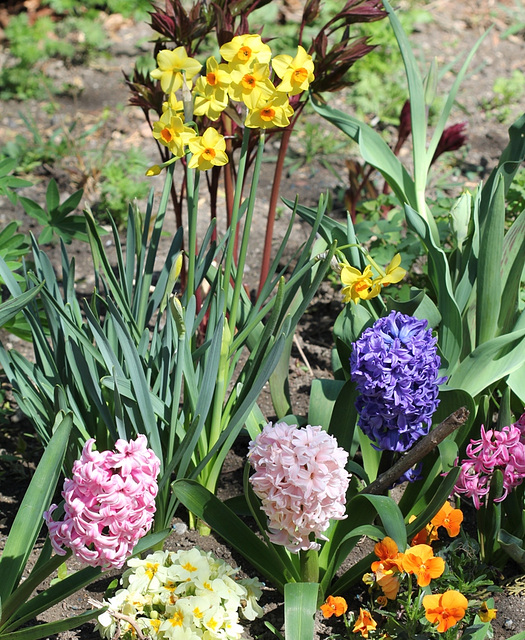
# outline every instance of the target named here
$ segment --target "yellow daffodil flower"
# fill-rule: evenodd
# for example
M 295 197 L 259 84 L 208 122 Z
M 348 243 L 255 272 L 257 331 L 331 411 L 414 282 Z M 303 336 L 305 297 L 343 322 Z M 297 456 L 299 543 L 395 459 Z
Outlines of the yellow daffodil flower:
M 277 91 L 284 92 L 291 96 L 296 95 L 308 89 L 309 84 L 314 80 L 314 64 L 311 56 L 305 50 L 302 46 L 298 46 L 298 51 L 295 58 L 285 54 L 276 56 L 272 61 L 272 67 L 276 74 L 282 81 L 277 87 Z
M 168 100 L 162 103 L 162 109 L 163 113 L 169 109 L 176 114 L 182 114 L 184 111 L 184 106 L 183 101 L 178 99 L 175 93 L 170 93 L 168 96 Z
M 231 83 L 231 76 L 227 65 L 223 63 L 219 64 L 215 58 L 212 56 L 206 60 L 206 75 L 204 76 L 207 86 L 211 89 L 215 91 L 219 89 L 226 91 Z
M 228 104 L 228 95 L 227 90 L 231 82 L 231 76 L 227 70 L 227 66 L 223 64 L 219 65 L 213 56 L 207 59 L 206 68 L 206 75 L 199 77 L 193 90 L 194 100 L 194 115 L 201 116 L 205 115 L 210 119 L 214 121 L 218 119 Z
M 226 145 L 224 137 L 218 133 L 216 129 L 208 127 L 202 136 L 195 136 L 188 141 L 188 147 L 193 155 L 188 164 L 188 168 L 197 168 L 200 170 L 207 170 L 215 166 L 220 166 L 224 165 L 229 161 L 226 152 L 225 154 Z
M 367 265 L 362 273 L 357 269 L 347 264 L 341 263 L 341 273 L 340 275 L 343 286 L 342 292 L 345 303 L 351 301 L 357 304 L 362 300 L 367 300 L 377 296 L 381 290 L 381 285 L 377 280 L 372 278 L 372 269 L 370 265 Z
M 182 87 L 183 83 L 183 74 L 184 72 L 189 86 L 192 78 L 201 71 L 202 67 L 201 63 L 197 60 L 189 57 L 183 45 L 173 50 L 164 49 L 159 52 L 157 56 L 157 62 L 158 68 L 154 69 L 150 74 L 153 79 L 159 79 L 161 83 L 161 87 L 164 93 L 169 94 L 176 91 Z
M 195 134 L 194 130 L 186 126 L 180 116 L 168 109 L 153 126 L 153 137 L 159 141 L 159 143 L 169 148 L 172 154 L 178 158 L 180 158 L 185 154 L 184 147 Z
M 220 49 L 221 56 L 227 61 L 231 63 L 231 67 L 235 68 L 253 63 L 255 61 L 265 64 L 269 64 L 272 53 L 270 47 L 262 42 L 261 36 L 257 34 L 245 34 L 236 36 L 229 42 L 223 45 Z
M 235 69 L 231 71 L 231 84 L 229 88 L 229 94 L 233 101 L 244 102 L 249 108 L 248 101 L 252 104 L 257 104 L 272 95 L 275 91 L 275 87 L 269 78 L 270 70 L 268 64 L 262 64 L 256 63 L 249 68 Z
M 396 254 L 388 265 L 385 270 L 385 275 L 381 277 L 381 283 L 384 287 L 388 284 L 392 284 L 400 282 L 406 274 L 406 270 L 401 267 L 400 268 L 401 258 L 400 254 Z
M 258 128 L 265 129 L 275 127 L 287 127 L 290 123 L 289 118 L 293 115 L 294 111 L 289 102 L 286 94 L 275 92 L 265 100 L 256 100 L 256 96 L 248 96 L 245 102 L 249 110 L 248 114 L 245 121 L 245 126 L 252 128 Z

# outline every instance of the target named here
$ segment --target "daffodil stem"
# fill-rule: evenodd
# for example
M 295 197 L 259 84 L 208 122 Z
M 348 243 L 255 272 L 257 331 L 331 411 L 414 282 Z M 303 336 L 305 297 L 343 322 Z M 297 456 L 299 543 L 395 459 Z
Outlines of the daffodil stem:
M 245 218 L 243 233 L 237 268 L 237 276 L 235 280 L 233 297 L 230 311 L 229 324 L 230 331 L 232 336 L 234 335 L 238 307 L 240 299 L 240 292 L 243 285 L 243 272 L 248 248 L 248 244 L 255 203 L 258 181 L 264 148 L 264 142 L 265 138 L 264 131 L 261 131 L 258 142 L 257 152 L 248 202 Z
M 239 161 L 231 218 L 224 270 L 224 279 L 223 283 L 224 291 L 224 312 L 226 316 L 228 301 L 228 290 L 230 286 L 236 231 L 239 218 L 239 211 L 244 179 L 247 163 L 250 130 L 245 127 L 243 134 L 242 146 Z
M 319 569 L 318 550 L 309 550 L 305 551 L 301 550 L 299 553 L 300 557 L 300 574 L 302 582 L 319 582 Z
M 188 209 L 189 230 L 188 245 L 188 265 L 187 288 L 190 297 L 194 294 L 195 282 L 194 283 L 195 273 L 195 262 L 197 250 L 196 244 L 197 238 L 198 195 L 200 172 L 187 168 L 187 187 Z

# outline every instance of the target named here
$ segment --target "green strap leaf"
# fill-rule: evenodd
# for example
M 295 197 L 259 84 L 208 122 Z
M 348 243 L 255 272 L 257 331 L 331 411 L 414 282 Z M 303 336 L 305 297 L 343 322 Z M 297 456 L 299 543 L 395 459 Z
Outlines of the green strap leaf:
M 285 623 L 285 636 L 286 640 L 311 640 L 315 637 L 314 626 L 314 618 L 317 607 L 319 588 L 319 583 L 304 582 L 302 583 L 286 583 L 284 591 Z

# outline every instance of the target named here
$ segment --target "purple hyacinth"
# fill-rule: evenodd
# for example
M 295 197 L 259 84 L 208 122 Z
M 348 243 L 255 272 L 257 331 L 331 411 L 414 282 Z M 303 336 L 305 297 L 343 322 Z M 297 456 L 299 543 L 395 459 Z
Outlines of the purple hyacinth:
M 432 416 L 438 405 L 438 385 L 447 379 L 438 377 L 440 361 L 436 348 L 437 339 L 433 337 L 426 320 L 420 320 L 395 311 L 376 321 L 373 326 L 365 330 L 353 346 L 353 351 L 350 360 L 351 376 L 360 394 L 356 402 L 356 407 L 360 415 L 358 424 L 365 434 L 374 442 L 378 449 L 402 452 L 407 450 L 421 437 L 427 434 L 431 426 Z

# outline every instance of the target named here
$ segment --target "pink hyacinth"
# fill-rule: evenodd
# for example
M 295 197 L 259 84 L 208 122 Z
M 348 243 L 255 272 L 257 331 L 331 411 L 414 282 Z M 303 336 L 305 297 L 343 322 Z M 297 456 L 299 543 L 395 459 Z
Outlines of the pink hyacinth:
M 472 498 L 475 508 L 479 509 L 482 505 L 482 499 L 490 492 L 490 482 L 494 473 L 497 469 L 501 470 L 503 477 L 503 494 L 493 501 L 498 502 L 504 501 L 510 491 L 522 483 L 525 478 L 525 413 L 517 422 L 500 430 L 485 430 L 484 426 L 481 427 L 481 438 L 477 440 L 472 440 L 466 449 L 468 458 L 462 461 L 461 468 L 455 487 L 456 492 Z
M 57 554 L 65 555 L 64 546 L 70 548 L 75 556 L 92 566 L 121 568 L 137 543 L 151 528 L 155 511 L 155 499 L 158 489 L 156 480 L 160 467 L 160 461 L 148 446 L 145 435 L 139 435 L 135 441 L 116 440 L 115 451 L 93 451 L 94 439 L 87 440 L 80 458 L 73 464 L 72 478 L 64 481 L 62 496 L 65 500 L 63 521 L 53 521 L 52 514 L 57 507 L 54 503 L 43 515 L 49 530 L 51 543 Z
M 344 469 L 349 455 L 343 448 L 337 446 L 337 440 L 319 426 L 308 426 L 301 428 L 281 422 L 274 425 L 268 424 L 249 446 L 249 460 L 255 471 L 250 480 L 255 493 L 262 501 L 262 508 L 268 517 L 269 538 L 273 542 L 284 546 L 292 552 L 321 548 L 315 539 L 327 540 L 323 534 L 327 529 L 331 519 L 345 519 L 346 493 L 351 475 Z

